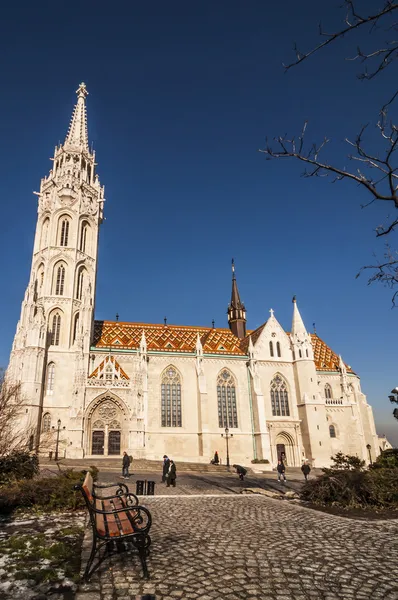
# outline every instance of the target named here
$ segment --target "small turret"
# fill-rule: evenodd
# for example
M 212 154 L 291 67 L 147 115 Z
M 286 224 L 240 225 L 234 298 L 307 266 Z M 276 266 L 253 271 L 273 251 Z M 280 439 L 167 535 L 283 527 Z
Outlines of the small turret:
M 228 307 L 228 321 L 230 329 L 235 336 L 242 339 L 246 336 L 246 310 L 244 304 L 241 302 L 235 275 L 235 270 L 234 259 L 232 259 L 232 286 L 231 301 Z
M 293 314 L 291 332 L 290 336 L 292 345 L 294 360 L 303 359 L 313 359 L 313 354 L 311 338 L 306 329 L 297 305 L 296 296 L 294 296 L 292 300 L 293 304 Z

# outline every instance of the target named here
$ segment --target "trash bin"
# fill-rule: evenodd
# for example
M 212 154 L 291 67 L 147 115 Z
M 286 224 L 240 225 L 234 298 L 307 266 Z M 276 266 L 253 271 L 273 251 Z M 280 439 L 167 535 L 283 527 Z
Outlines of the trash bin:
M 148 481 L 147 484 L 147 495 L 154 495 L 155 487 L 155 482 L 153 481 Z
M 145 485 L 144 486 L 145 482 L 142 480 L 137 480 L 136 483 L 136 495 L 144 495 L 145 491 L 144 489 Z

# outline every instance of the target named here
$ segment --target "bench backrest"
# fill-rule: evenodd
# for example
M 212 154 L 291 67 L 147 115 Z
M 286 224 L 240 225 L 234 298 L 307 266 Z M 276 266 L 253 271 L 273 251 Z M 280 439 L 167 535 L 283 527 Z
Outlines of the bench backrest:
M 93 502 L 93 480 L 90 472 L 87 472 L 82 487 L 87 500 L 91 505 Z

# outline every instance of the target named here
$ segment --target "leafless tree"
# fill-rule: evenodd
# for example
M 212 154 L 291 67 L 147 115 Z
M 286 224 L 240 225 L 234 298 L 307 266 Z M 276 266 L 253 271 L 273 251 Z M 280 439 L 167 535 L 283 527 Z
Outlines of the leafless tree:
M 331 164 L 326 160 L 322 160 L 322 152 L 331 141 L 327 136 L 319 142 L 307 144 L 307 130 L 308 122 L 305 122 L 300 134 L 294 137 L 286 135 L 275 137 L 270 143 L 267 139 L 265 148 L 260 150 L 269 159 L 293 158 L 305 164 L 304 177 L 330 177 L 333 182 L 349 179 L 367 192 L 368 200 L 363 206 L 367 206 L 375 201 L 388 203 L 398 210 L 398 126 L 391 117 L 398 94 L 398 88 L 396 84 L 379 110 L 376 126 L 380 137 L 380 142 L 374 150 L 368 148 L 364 141 L 368 125 L 362 126 L 358 134 L 352 139 L 346 138 L 350 151 L 347 157 L 352 164 L 351 168 L 341 167 Z M 301 52 L 295 44 L 296 59 L 283 67 L 288 71 L 344 37 L 354 38 L 362 33 L 378 34 L 382 33 L 388 40 L 381 47 L 379 41 L 380 35 L 367 36 L 366 40 L 374 40 L 374 47 L 366 51 L 357 44 L 356 52 L 349 60 L 361 63 L 362 69 L 358 76 L 361 80 L 372 81 L 398 59 L 398 12 L 398 3 L 391 0 L 380 0 L 379 8 L 369 14 L 358 10 L 355 0 L 344 0 L 345 15 L 344 24 L 339 30 L 333 33 L 326 33 L 319 24 L 320 43 L 307 52 Z M 393 289 L 398 282 L 398 253 L 387 246 L 384 258 L 373 265 L 369 265 L 360 270 L 372 269 L 373 273 L 368 282 L 380 281 Z M 389 235 L 398 226 L 398 217 L 392 217 L 390 222 L 375 227 L 376 237 Z M 393 299 L 394 306 L 398 292 L 394 292 Z
M 28 450 L 29 446 L 29 439 L 33 432 L 27 432 L 19 427 L 19 421 L 22 415 L 25 411 L 25 402 L 21 393 L 21 387 L 19 383 L 12 383 L 7 381 L 4 376 L 4 371 L 0 371 L 0 456 L 6 455 L 15 450 Z

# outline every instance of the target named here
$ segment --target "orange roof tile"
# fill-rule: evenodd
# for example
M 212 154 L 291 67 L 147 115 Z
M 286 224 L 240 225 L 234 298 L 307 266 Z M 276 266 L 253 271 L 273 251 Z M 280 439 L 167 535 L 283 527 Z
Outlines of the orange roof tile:
M 138 349 L 142 335 L 144 330 L 148 351 L 185 352 L 194 352 L 198 334 L 205 354 L 212 354 L 246 356 L 250 337 L 254 345 L 264 328 L 265 323 L 253 331 L 249 331 L 244 339 L 237 338 L 228 328 L 206 328 L 195 326 L 184 326 L 106 321 L 95 321 L 93 346 L 99 348 Z M 317 370 L 339 372 L 339 357 L 315 334 L 311 334 L 315 363 Z M 347 372 L 353 373 L 352 367 L 347 366 Z

